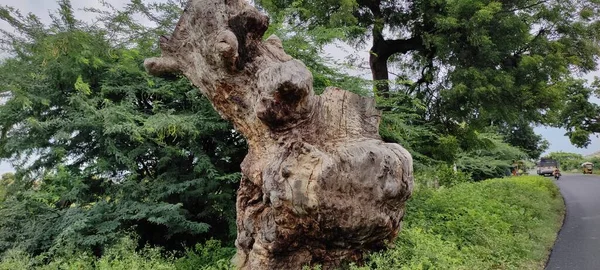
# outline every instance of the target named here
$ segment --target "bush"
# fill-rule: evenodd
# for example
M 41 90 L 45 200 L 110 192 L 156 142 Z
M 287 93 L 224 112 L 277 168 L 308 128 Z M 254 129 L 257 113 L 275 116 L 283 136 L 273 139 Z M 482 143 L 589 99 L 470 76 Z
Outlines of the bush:
M 31 269 L 48 270 L 141 270 L 149 269 L 160 270 L 174 269 L 189 270 L 220 270 L 233 269 L 230 261 L 235 253 L 235 248 L 222 246 L 220 241 L 214 240 L 207 241 L 204 245 L 200 244 L 196 245 L 194 249 L 187 250 L 181 258 L 176 259 L 170 254 L 165 254 L 161 248 L 153 248 L 148 246 L 136 251 L 137 239 L 130 237 L 124 237 L 117 244 L 109 248 L 101 258 L 97 258 L 85 252 L 76 252 L 74 247 L 55 253 L 50 257 L 43 255 L 32 257 L 26 252 L 18 249 L 12 249 L 5 252 L 0 263 L 0 270 L 27 270 Z
M 142 270 L 149 269 L 158 270 L 175 269 L 174 260 L 172 256 L 162 254 L 162 250 L 158 248 L 145 247 L 136 252 L 137 241 L 128 237 L 124 237 L 117 244 L 108 249 L 104 255 L 100 258 L 96 258 L 90 254 L 82 252 L 73 252 L 74 249 L 66 250 L 62 252 L 58 252 L 50 258 L 43 255 L 31 258 L 26 252 L 16 249 L 9 250 L 4 255 L 0 264 L 0 270 L 26 270 L 30 269 L 49 270 L 90 270 L 94 269 L 101 270 Z
M 25 270 L 30 268 L 31 260 L 27 252 L 22 250 L 12 249 L 5 252 L 0 261 L 0 270 Z
M 536 176 L 525 176 L 512 178 L 487 180 L 481 182 L 459 184 L 453 187 L 435 190 L 431 189 L 417 190 L 407 205 L 404 227 L 396 242 L 396 247 L 384 252 L 372 254 L 364 267 L 354 267 L 354 269 L 535 269 L 542 268 L 556 237 L 564 211 L 564 204 L 557 187 L 550 179 Z
M 222 270 L 231 269 L 232 267 L 230 262 L 236 251 L 234 247 L 222 247 L 220 241 L 210 240 L 203 245 L 197 244 L 194 249 L 187 251 L 184 257 L 180 258 L 176 263 L 176 269 L 187 270 Z
M 139 252 L 134 251 L 138 243 L 129 238 L 123 238 L 121 242 L 114 247 L 110 249 L 95 263 L 96 269 L 103 270 L 140 270 L 147 269 L 160 270 L 165 269 L 165 270 L 174 268 L 173 260 L 171 256 L 163 257 L 161 254 L 161 248 L 156 248 L 146 247 Z
M 453 168 L 444 164 L 433 167 L 428 167 L 421 169 L 415 173 L 415 182 L 417 189 L 422 188 L 450 187 L 458 184 L 472 182 L 470 174 L 460 171 L 455 172 Z
M 379 269 L 541 269 L 555 239 L 564 211 L 564 205 L 558 189 L 552 180 L 537 176 L 527 176 L 489 180 L 473 183 L 467 182 L 469 178 L 463 174 L 458 173 L 439 181 L 446 187 L 437 189 L 423 188 L 417 190 L 407 205 L 404 227 L 395 243 L 396 247 L 383 252 L 371 254 L 363 267 L 351 266 L 354 270 Z M 108 249 L 102 258 L 97 259 L 86 253 L 68 252 L 56 253 L 52 259 L 39 257 L 31 258 L 24 252 L 14 249 L 5 253 L 0 266 L 0 270 L 51 269 L 183 269 L 220 270 L 233 269 L 230 261 L 236 250 L 231 247 L 223 247 L 219 241 L 212 240 L 188 250 L 181 258 L 176 259 L 157 248 L 146 247 L 136 252 L 136 241 L 130 238 L 124 238 L 116 245 Z M 448 168 L 435 171 L 441 172 Z

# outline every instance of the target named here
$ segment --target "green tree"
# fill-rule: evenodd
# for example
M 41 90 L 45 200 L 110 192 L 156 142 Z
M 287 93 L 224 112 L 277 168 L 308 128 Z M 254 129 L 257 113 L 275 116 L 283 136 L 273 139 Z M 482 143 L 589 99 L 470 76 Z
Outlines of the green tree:
M 471 143 L 478 144 L 470 149 L 460 153 L 456 163 L 458 168 L 463 171 L 469 172 L 474 180 L 481 180 L 505 176 L 510 171 L 510 167 L 515 161 L 527 158 L 527 154 L 522 150 L 505 142 L 504 138 L 496 133 L 482 133 L 474 132 L 473 137 L 470 139 Z
M 0 106 L 0 157 L 15 162 L 20 191 L 12 194 L 0 211 L 0 218 L 4 224 L 0 228 L 0 250 L 23 245 L 29 252 L 37 254 L 67 243 L 94 250 L 98 254 L 102 252 L 102 247 L 119 239 L 121 232 L 132 230 L 139 234 L 141 243 L 159 244 L 175 250 L 211 237 L 231 241 L 234 232 L 235 212 L 234 198 L 239 177 L 239 164 L 245 153 L 245 142 L 231 127 L 216 114 L 209 103 L 185 79 L 175 78 L 170 81 L 149 77 L 142 67 L 143 59 L 156 53 L 155 41 L 112 26 L 128 18 L 116 16 L 112 21 L 105 20 L 106 25 L 88 25 L 76 19 L 69 1 L 62 0 L 51 25 L 43 25 L 35 15 L 24 16 L 11 8 L 0 8 L 0 18 L 12 26 L 16 32 L 3 31 L 2 42 L 11 56 L 0 64 L 0 83 L 7 101 Z M 160 18 L 168 19 L 167 14 L 178 14 L 178 3 L 150 6 L 163 11 Z M 115 36 L 129 41 L 122 44 Z
M 593 84 L 591 89 L 583 80 L 577 80 L 572 83 L 568 90 L 570 98 L 566 100 L 564 107 L 559 118 L 561 122 L 559 126 L 564 126 L 567 131 L 565 135 L 569 137 L 572 144 L 581 147 L 587 147 L 591 143 L 590 136 L 591 134 L 600 132 L 600 105 L 588 102 L 594 93 L 598 93 L 600 82 L 596 80 Z
M 577 84 L 575 77 L 597 69 L 595 59 L 600 53 L 599 45 L 595 42 L 599 35 L 598 4 L 590 0 L 576 2 L 553 0 L 549 1 L 529 0 L 500 1 L 496 0 L 422 1 L 372 1 L 354 0 L 342 1 L 320 0 L 309 1 L 297 0 L 260 0 L 256 2 L 270 13 L 285 17 L 291 25 L 316 31 L 337 30 L 338 35 L 328 35 L 324 42 L 341 39 L 359 47 L 370 39 L 370 66 L 378 93 L 387 99 L 395 91 L 418 98 L 425 107 L 418 113 L 426 120 L 436 123 L 443 134 L 455 124 L 464 122 L 477 129 L 493 125 L 508 125 L 538 123 L 572 127 L 574 137 L 579 126 L 586 123 L 571 121 L 563 123 L 556 113 L 573 94 L 570 89 Z M 389 78 L 391 66 L 399 70 L 393 83 Z
M 502 127 L 498 131 L 504 136 L 506 142 L 521 149 L 526 152 L 530 159 L 538 159 L 549 147 L 549 142 L 540 135 L 536 134 L 532 126 L 525 123 L 521 123 L 523 124 L 518 124 Z

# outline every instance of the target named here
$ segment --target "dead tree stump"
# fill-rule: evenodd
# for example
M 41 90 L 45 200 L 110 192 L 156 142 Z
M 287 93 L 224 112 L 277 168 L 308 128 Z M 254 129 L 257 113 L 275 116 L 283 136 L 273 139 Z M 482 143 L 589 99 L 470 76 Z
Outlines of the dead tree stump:
M 373 100 L 333 87 L 329 88 L 319 97 L 312 90 L 313 78 L 303 63 L 286 54 L 279 39 L 274 35 L 262 41 L 269 19 L 243 0 L 192 0 L 186 7 L 171 37 L 160 37 L 161 57 L 147 59 L 144 64 L 149 73 L 156 76 L 185 75 L 209 100 L 222 117 L 233 122 L 236 129 L 246 137 L 250 150 L 241 166 L 243 174 L 237 196 L 237 254 L 234 260 L 240 269 L 300 269 L 304 265 L 322 264 L 326 268 L 332 268 L 345 261 L 360 261 L 365 251 L 383 248 L 387 240 L 392 240 L 399 233 L 405 202 L 412 194 L 412 156 L 401 145 L 382 142 L 378 132 L 380 117 Z

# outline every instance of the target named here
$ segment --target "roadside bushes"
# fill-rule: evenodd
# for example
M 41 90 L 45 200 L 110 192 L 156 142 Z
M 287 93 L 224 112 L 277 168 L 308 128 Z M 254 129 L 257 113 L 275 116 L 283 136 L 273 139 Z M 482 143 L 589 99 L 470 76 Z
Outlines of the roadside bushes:
M 204 245 L 198 244 L 192 249 L 187 250 L 184 257 L 177 260 L 175 264 L 177 270 L 224 270 L 232 268 L 230 263 L 231 259 L 235 254 L 236 250 L 234 247 L 225 247 L 221 246 L 221 242 L 216 240 L 209 240 Z
M 463 183 L 450 188 L 424 189 L 417 191 L 407 205 L 404 227 L 397 240 L 395 248 L 371 255 L 365 266 L 353 269 L 536 269 L 542 269 L 560 227 L 564 211 L 564 205 L 558 189 L 551 179 L 535 176 L 525 176 L 503 179 L 493 179 L 475 183 Z
M 154 269 L 159 270 L 174 269 L 173 257 L 169 255 L 166 256 L 161 253 L 161 249 L 146 247 L 136 252 L 137 241 L 129 237 L 124 237 L 115 245 L 107 249 L 106 253 L 99 259 L 88 253 L 75 251 L 75 249 L 66 249 L 62 252 L 55 254 L 50 258 L 43 255 L 32 257 L 26 252 L 16 249 L 11 249 L 5 253 L 0 264 L 0 270 L 26 270 L 30 269 L 47 270 L 69 269 L 86 270 L 98 269 L 101 270 L 131 270 Z
M 561 223 L 564 212 L 564 204 L 557 187 L 551 179 L 537 176 L 526 176 L 487 180 L 479 182 L 468 182 L 461 173 L 456 173 L 437 182 L 445 183 L 434 189 L 421 181 L 407 207 L 404 226 L 392 249 L 370 255 L 364 266 L 350 266 L 355 270 L 380 269 L 542 269 Z M 0 270 L 53 269 L 184 269 L 218 270 L 233 269 L 229 262 L 236 250 L 232 247 L 222 247 L 219 241 L 211 240 L 202 245 L 198 245 L 182 254 L 165 253 L 159 249 L 147 247 L 136 251 L 135 239 L 125 238 L 108 250 L 100 260 L 84 253 L 65 253 L 44 261 L 43 257 L 29 258 L 27 253 L 11 250 L 5 253 L 0 264 Z
M 109 248 L 101 258 L 97 258 L 88 253 L 73 251 L 76 249 L 68 249 L 63 252 L 55 254 L 50 258 L 43 255 L 32 257 L 26 252 L 18 249 L 7 250 L 0 259 L 0 270 L 27 270 L 31 269 L 42 270 L 142 270 L 150 269 L 157 270 L 220 270 L 231 269 L 230 260 L 235 253 L 235 247 L 222 247 L 219 240 L 208 240 L 204 245 L 200 244 L 182 254 L 176 258 L 175 253 L 167 252 L 160 248 L 147 247 L 137 250 L 137 239 L 133 237 L 124 237 L 116 244 Z

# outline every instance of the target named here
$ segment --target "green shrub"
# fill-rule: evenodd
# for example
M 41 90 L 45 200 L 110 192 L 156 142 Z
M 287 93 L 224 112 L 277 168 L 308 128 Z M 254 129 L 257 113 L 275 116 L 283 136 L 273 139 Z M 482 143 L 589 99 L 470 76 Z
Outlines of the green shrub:
M 0 265 L 0 270 L 26 270 L 30 269 L 49 270 L 90 270 L 94 269 L 101 270 L 143 270 L 147 269 L 160 270 L 175 269 L 174 259 L 170 256 L 165 256 L 160 248 L 145 247 L 136 252 L 137 240 L 128 237 L 124 237 L 117 244 L 108 249 L 102 257 L 98 259 L 87 253 L 73 251 L 74 249 L 56 253 L 51 257 L 47 257 L 42 255 L 32 258 L 25 252 L 15 249 L 7 251 L 2 258 Z
M 459 173 L 440 182 L 446 187 L 437 189 L 429 188 L 418 189 L 408 203 L 404 226 L 395 243 L 395 247 L 383 252 L 371 254 L 364 266 L 350 268 L 363 270 L 372 269 L 541 269 L 556 236 L 564 211 L 564 205 L 558 189 L 551 179 L 535 176 L 528 176 L 489 180 L 473 183 L 467 182 L 468 177 Z M 0 270 L 57 269 L 75 269 L 79 270 L 96 269 L 109 270 L 128 269 L 177 269 L 224 270 L 233 269 L 230 261 L 236 250 L 231 247 L 223 247 L 219 241 L 211 240 L 190 249 L 179 259 L 164 254 L 160 249 L 147 247 L 136 251 L 136 240 L 124 237 L 119 243 L 108 249 L 99 260 L 88 254 L 68 251 L 54 253 L 52 259 L 41 257 L 31 258 L 24 252 L 14 249 L 5 253 L 0 264 Z
M 235 253 L 235 248 L 222 246 L 220 241 L 210 240 L 203 244 L 198 244 L 192 249 L 188 249 L 182 258 L 176 259 L 171 255 L 166 254 L 159 248 L 145 247 L 136 251 L 137 242 L 135 238 L 125 236 L 117 244 L 107 249 L 102 258 L 96 258 L 88 253 L 76 252 L 74 247 L 50 254 L 31 257 L 27 252 L 16 249 L 8 250 L 2 257 L 0 264 L 0 270 L 27 270 L 31 269 L 48 270 L 143 270 L 147 269 L 158 270 L 176 269 L 187 270 L 220 270 L 233 269 L 230 261 Z
M 95 263 L 96 269 L 103 270 L 142 270 L 146 269 L 161 270 L 174 269 L 174 264 L 171 256 L 164 257 L 161 254 L 161 248 L 156 248 L 146 247 L 139 252 L 134 251 L 137 245 L 137 241 L 135 241 L 130 238 L 123 238 L 117 245 L 110 249 Z
M 353 267 L 357 269 L 536 269 L 543 268 L 543 264 L 555 239 L 564 211 L 564 205 L 558 189 L 552 180 L 536 176 L 514 177 L 516 178 L 495 179 L 474 183 L 463 183 L 450 188 L 417 190 L 408 203 L 404 226 L 396 242 L 396 247 L 384 252 L 372 254 L 364 267 Z
M 15 249 L 11 249 L 4 253 L 0 261 L 0 270 L 25 270 L 30 268 L 31 260 L 27 252 L 21 250 Z
M 470 174 L 459 171 L 455 172 L 453 168 L 445 164 L 432 167 L 428 167 L 420 170 L 415 173 L 415 182 L 417 189 L 422 188 L 450 187 L 459 184 L 463 183 L 472 182 Z
M 236 251 L 234 247 L 222 247 L 220 241 L 214 240 L 209 240 L 204 245 L 200 244 L 196 244 L 195 248 L 187 251 L 184 257 L 178 259 L 175 265 L 177 269 L 186 270 L 221 270 L 232 269 L 231 260 Z

